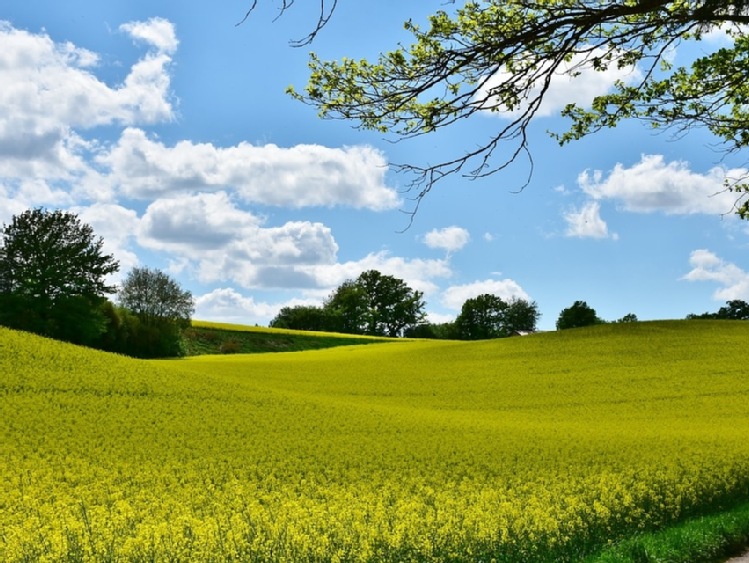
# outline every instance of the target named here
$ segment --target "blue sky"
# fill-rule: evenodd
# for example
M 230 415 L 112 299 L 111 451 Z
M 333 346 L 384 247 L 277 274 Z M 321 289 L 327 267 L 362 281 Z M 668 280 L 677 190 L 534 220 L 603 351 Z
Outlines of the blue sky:
M 165 269 L 196 297 L 198 319 L 266 325 L 283 305 L 319 304 L 336 286 L 370 268 L 397 276 L 424 293 L 431 321 L 452 321 L 466 299 L 482 293 L 536 300 L 542 314 L 539 328 L 552 330 L 560 310 L 583 299 L 608 321 L 634 312 L 640 319 L 682 318 L 689 313 L 715 311 L 728 299 L 749 299 L 749 225 L 730 215 L 733 197 L 721 192 L 724 178 L 743 173 L 741 154 L 726 159 L 706 132 L 694 131 L 680 139 L 632 121 L 561 149 L 545 132 L 565 130 L 558 108 L 571 98 L 582 101 L 628 75 L 582 76 L 573 83 L 556 83 L 543 113 L 532 123 L 530 141 L 535 167 L 531 183 L 518 194 L 528 170 L 522 162 L 506 172 L 476 182 L 455 175 L 441 182 L 424 200 L 409 229 L 409 177 L 393 172 L 388 163 L 433 163 L 472 148 L 499 128 L 506 116 L 485 114 L 439 134 L 396 143 L 388 136 L 355 130 L 349 122 L 318 119 L 315 111 L 283 94 L 287 86 L 305 87 L 310 49 L 324 59 L 371 57 L 409 39 L 401 24 L 410 17 L 419 22 L 444 3 L 343 2 L 311 47 L 291 48 L 288 41 L 304 36 L 316 22 L 318 3 L 299 2 L 275 23 L 279 2 L 262 2 L 247 21 L 237 27 L 250 2 L 43 1 L 5 3 L 0 16 L 0 223 L 30 207 L 62 208 L 76 212 L 95 229 L 121 264 L 120 277 L 137 265 Z M 703 51 L 715 49 L 728 39 L 718 32 L 696 47 Z M 671 54 L 677 64 L 689 59 L 690 47 L 684 45 Z

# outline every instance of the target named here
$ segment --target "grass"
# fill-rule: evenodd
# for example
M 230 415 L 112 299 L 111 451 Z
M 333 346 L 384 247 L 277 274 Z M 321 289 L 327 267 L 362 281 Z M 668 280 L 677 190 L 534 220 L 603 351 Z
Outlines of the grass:
M 241 354 L 314 350 L 349 345 L 360 345 L 386 342 L 390 339 L 333 333 L 288 330 L 201 321 L 193 321 L 192 326 L 185 331 L 185 342 L 188 356 L 215 354 Z
M 739 555 L 746 551 L 749 544 L 749 503 L 745 502 L 721 512 L 689 520 L 655 532 L 640 534 L 616 544 L 593 557 L 589 558 L 586 563 L 715 563 L 724 561 L 730 557 Z
M 740 358 L 749 334 L 749 322 L 681 321 L 613 325 L 485 342 L 391 341 L 385 346 L 348 346 L 293 353 L 197 356 L 181 360 L 141 361 L 92 351 L 0 328 L 0 561 L 196 560 L 309 561 L 708 561 L 736 550 L 749 535 L 749 377 Z

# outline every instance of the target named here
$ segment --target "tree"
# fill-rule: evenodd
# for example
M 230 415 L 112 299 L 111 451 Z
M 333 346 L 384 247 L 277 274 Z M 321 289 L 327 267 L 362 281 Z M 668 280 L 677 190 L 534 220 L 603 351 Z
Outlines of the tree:
M 474 298 L 470 298 L 465 301 L 455 322 L 457 334 L 460 339 L 470 340 L 503 337 L 503 315 L 507 305 L 500 297 L 490 294 L 482 294 Z
M 484 294 L 468 299 L 463 305 L 460 313 L 456 319 L 455 325 L 458 338 L 467 340 L 507 337 L 520 332 L 530 332 L 535 331 L 540 314 L 536 303 L 516 298 L 511 299 L 509 303 L 492 294 Z
M 535 0 L 483 0 L 436 11 L 423 29 L 409 20 L 404 26 L 413 36 L 412 45 L 399 45 L 372 61 L 343 58 L 338 62 L 321 60 L 312 53 L 310 79 L 304 91 L 289 90 L 294 97 L 317 108 L 322 117 L 352 120 L 360 128 L 392 133 L 401 138 L 429 134 L 484 112 L 508 112 L 496 132 L 463 154 L 434 165 L 404 165 L 400 168 L 416 173 L 414 184 L 420 200 L 443 176 L 460 172 L 473 179 L 493 174 L 525 154 L 532 172 L 532 161 L 528 146 L 528 126 L 548 94 L 555 76 L 574 77 L 584 70 L 639 69 L 633 83 L 618 82 L 613 92 L 596 97 L 588 109 L 571 102 L 561 113 L 570 120 L 569 130 L 553 134 L 563 144 L 631 118 L 643 119 L 658 127 L 673 127 L 680 133 L 698 125 L 708 128 L 730 152 L 744 149 L 749 143 L 749 104 L 749 38 L 740 26 L 749 23 L 749 0 L 704 0 L 700 1 L 648 0 L 627 3 L 620 0 L 560 0 L 552 3 Z M 688 66 L 673 67 L 669 55 L 673 46 L 685 41 L 700 41 L 706 33 L 723 28 L 733 43 L 716 49 L 704 43 L 699 46 L 701 54 Z M 321 0 L 319 21 L 312 32 L 297 44 L 309 43 L 331 17 L 338 0 Z M 743 218 L 749 218 L 749 202 L 737 200 L 737 211 Z M 748 189 L 738 178 L 731 188 L 740 193 Z M 291 0 L 282 0 L 282 13 L 295 3 Z
M 166 274 L 156 269 L 135 267 L 131 270 L 123 282 L 118 294 L 119 305 L 129 314 L 122 316 L 126 322 L 128 343 L 126 353 L 140 357 L 155 357 L 180 356 L 184 354 L 181 335 L 182 330 L 190 325 L 191 317 L 194 311 L 194 302 L 191 292 L 182 289 L 176 281 Z
M 336 331 L 374 335 L 384 335 L 394 337 L 401 336 L 406 329 L 421 322 L 425 319 L 423 296 L 422 292 L 413 290 L 403 280 L 372 270 L 364 272 L 355 280 L 349 280 L 340 286 L 327 301 L 325 305 L 337 323 Z
M 585 301 L 576 301 L 572 306 L 561 311 L 556 324 L 557 330 L 561 330 L 588 326 L 604 322 L 597 316 L 595 309 L 589 307 Z
M 10 224 L 3 226 L 0 247 L 0 324 L 80 344 L 87 344 L 96 339 L 106 328 L 106 319 L 101 309 L 105 294 L 113 293 L 115 288 L 106 283 L 107 276 L 119 270 L 118 262 L 111 256 L 103 253 L 103 240 L 95 237 L 91 226 L 82 223 L 76 215 L 58 210 L 52 212 L 36 207 L 13 217 Z
M 504 313 L 504 329 L 507 335 L 511 335 L 523 332 L 535 332 L 537 323 L 541 316 L 536 301 L 530 302 L 526 300 L 517 298 L 512 298 L 508 303 Z
M 726 302 L 726 306 L 720 308 L 715 318 L 734 320 L 749 320 L 749 304 L 742 300 L 732 300 Z
M 194 311 L 194 302 L 191 292 L 182 290 L 178 283 L 168 275 L 158 270 L 145 267 L 135 267 L 129 273 L 123 282 L 118 294 L 119 301 L 121 305 L 135 314 L 146 324 L 154 324 L 166 320 L 176 322 L 183 325 L 189 325 L 191 317 Z
M 702 314 L 688 314 L 686 318 L 689 319 L 715 319 L 738 320 L 749 320 L 749 304 L 742 300 L 732 300 L 726 302 L 726 306 L 722 307 L 715 313 L 706 312 Z
M 330 312 L 324 308 L 319 306 L 301 306 L 283 307 L 268 325 L 272 328 L 279 328 L 308 331 L 325 331 L 332 330 L 334 325 Z
M 616 321 L 618 323 L 631 323 L 638 322 L 638 319 L 636 315 L 632 313 L 628 313 L 621 318 Z

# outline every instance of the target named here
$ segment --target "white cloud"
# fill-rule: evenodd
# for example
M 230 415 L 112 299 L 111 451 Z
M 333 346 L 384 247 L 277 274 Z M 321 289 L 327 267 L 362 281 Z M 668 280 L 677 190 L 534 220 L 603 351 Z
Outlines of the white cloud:
M 584 238 L 608 238 L 609 234 L 607 224 L 600 216 L 600 203 L 593 201 L 585 204 L 580 209 L 575 209 L 565 214 L 564 218 L 567 224 L 566 236 Z M 618 238 L 614 234 L 612 238 Z
M 133 65 L 123 83 L 113 87 L 103 82 L 92 73 L 98 66 L 98 55 L 69 43 L 55 43 L 44 31 L 37 34 L 15 28 L 7 22 L 0 23 L 0 161 L 0 177 L 13 187 L 14 198 L 23 199 L 26 206 L 45 205 L 64 205 L 70 203 L 63 192 L 100 199 L 109 199 L 108 183 L 88 160 L 92 153 L 102 149 L 98 142 L 84 139 L 80 132 L 99 126 L 149 124 L 171 119 L 173 112 L 170 97 L 169 56 L 149 54 Z M 29 182 L 37 183 L 33 193 L 23 193 L 30 186 Z
M 627 83 L 636 82 L 642 78 L 640 71 L 632 66 L 618 68 L 616 61 L 612 62 L 605 71 L 595 71 L 590 61 L 596 56 L 601 57 L 604 52 L 599 49 L 588 55 L 577 55 L 569 62 L 562 64 L 558 72 L 553 75 L 549 88 L 544 95 L 544 99 L 536 113 L 537 118 L 557 115 L 567 104 L 574 103 L 583 107 L 589 107 L 595 97 L 608 93 L 617 81 Z M 510 78 L 510 74 L 505 71 L 500 71 L 486 80 L 476 97 L 477 101 L 483 101 L 482 108 L 489 109 L 496 105 L 499 100 L 491 97 L 491 90 Z M 492 113 L 500 117 L 515 117 L 527 110 L 527 102 L 521 102 L 520 106 L 509 111 L 503 106 Z M 531 100 L 541 93 L 541 85 L 537 83 L 531 88 L 530 96 Z
M 231 280 L 246 287 L 316 287 L 318 283 L 310 271 L 321 265 L 329 266 L 335 264 L 338 247 L 329 228 L 318 222 L 293 221 L 277 227 L 263 227 L 261 218 L 239 208 L 225 192 L 207 193 L 178 198 L 157 200 L 148 207 L 142 219 L 138 238 L 141 245 L 149 248 L 171 252 L 197 270 L 199 280 L 211 282 Z
M 578 182 L 583 191 L 596 200 L 612 199 L 622 202 L 626 211 L 646 213 L 659 211 L 669 214 L 695 214 L 699 213 L 724 214 L 732 211 L 735 200 L 735 194 L 725 192 L 724 181 L 728 178 L 738 179 L 746 175 L 748 171 L 741 169 L 726 170 L 720 167 L 713 168 L 703 175 L 689 170 L 688 163 L 681 161 L 665 162 L 663 155 L 643 155 L 638 163 L 628 168 L 618 163 L 605 179 L 601 171 L 590 172 L 586 171 L 579 175 Z
M 180 198 L 158 199 L 149 205 L 143 217 L 139 233 L 140 244 L 151 248 L 181 252 L 187 255 L 199 255 L 203 252 L 226 248 L 230 243 L 243 239 L 245 234 L 258 228 L 262 220 L 250 213 L 237 208 L 225 191 L 216 193 L 204 193 Z
M 245 324 L 255 324 L 266 325 L 278 312 L 285 304 L 272 304 L 255 301 L 253 297 L 245 296 L 231 288 L 218 288 L 209 293 L 195 297 L 196 310 L 193 317 L 199 320 Z
M 122 24 L 119 29 L 129 35 L 134 39 L 156 47 L 158 51 L 171 54 L 175 52 L 179 43 L 176 34 L 174 26 L 171 22 L 163 18 L 155 17 L 143 22 L 135 21 Z
M 707 281 L 714 282 L 722 286 L 714 292 L 713 297 L 717 300 L 726 301 L 738 299 L 749 300 L 749 273 L 743 270 L 734 264 L 725 261 L 709 250 L 701 249 L 692 252 L 689 260 L 692 270 L 682 278 L 689 281 Z
M 482 294 L 493 294 L 507 301 L 513 298 L 524 299 L 528 300 L 531 299 L 518 283 L 511 279 L 496 280 L 490 279 L 479 281 L 468 284 L 449 287 L 442 295 L 441 302 L 446 307 L 455 310 L 460 310 L 467 299 L 474 298 Z
M 366 146 L 331 148 L 315 145 L 298 145 L 287 149 L 272 145 L 257 146 L 244 142 L 232 147 L 222 148 L 206 143 L 182 141 L 171 147 L 150 138 L 141 130 L 128 127 L 110 153 L 100 156 L 99 162 L 111 168 L 116 182 L 124 194 L 131 197 L 148 198 L 174 193 L 233 188 L 241 199 L 250 203 L 293 207 L 342 205 L 379 210 L 395 208 L 401 203 L 395 190 L 385 185 L 384 178 L 388 167 L 384 156 L 379 150 Z
M 112 88 L 97 78 L 91 71 L 98 59 L 96 54 L 68 43 L 56 43 L 45 33 L 36 34 L 13 28 L 8 22 L 0 22 L 0 83 L 4 84 L 0 92 L 0 149 L 8 150 L 7 144 L 13 139 L 25 140 L 25 154 L 34 154 L 33 142 L 43 146 L 57 142 L 68 133 L 69 128 L 88 128 L 116 123 L 129 124 L 158 122 L 172 117 L 172 107 L 168 99 L 170 79 L 167 69 L 170 57 L 148 55 L 134 65 L 122 85 Z
M 453 226 L 441 229 L 434 229 L 424 236 L 424 242 L 429 248 L 445 250 L 450 253 L 460 250 L 470 241 L 470 233 L 464 228 Z

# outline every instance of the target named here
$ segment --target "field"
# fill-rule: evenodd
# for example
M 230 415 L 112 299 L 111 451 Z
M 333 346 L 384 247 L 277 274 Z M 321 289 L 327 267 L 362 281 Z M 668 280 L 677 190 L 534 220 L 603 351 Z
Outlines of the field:
M 674 528 L 705 536 L 703 523 L 732 511 L 744 533 L 749 527 L 749 373 L 744 363 L 749 322 L 676 321 L 613 325 L 484 342 L 408 341 L 273 354 L 200 356 L 171 361 L 138 361 L 83 349 L 0 328 L 0 560 L 5 561 L 228 561 L 532 561 L 659 560 L 634 542 Z

